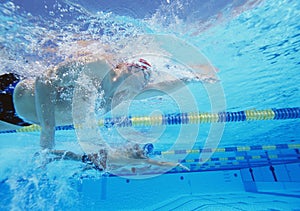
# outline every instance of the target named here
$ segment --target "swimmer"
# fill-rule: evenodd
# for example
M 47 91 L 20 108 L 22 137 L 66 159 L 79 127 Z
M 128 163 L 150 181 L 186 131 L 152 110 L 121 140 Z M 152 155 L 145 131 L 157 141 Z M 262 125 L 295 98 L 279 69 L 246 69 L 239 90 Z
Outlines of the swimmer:
M 100 89 L 104 92 L 103 99 L 104 104 L 102 107 L 104 113 L 111 111 L 120 104 L 127 100 L 131 100 L 133 96 L 139 93 L 150 91 L 142 97 L 151 97 L 164 92 L 170 93 L 179 89 L 186 83 L 191 81 L 182 79 L 164 80 L 162 78 L 157 82 L 151 83 L 151 77 L 153 73 L 151 63 L 142 58 L 132 62 L 122 62 L 112 68 L 106 58 L 97 59 L 85 60 L 86 59 L 65 62 L 50 70 L 36 78 L 29 78 L 20 80 L 20 76 L 13 74 L 5 74 L 1 76 L 1 82 L 0 109 L 1 113 L 0 120 L 0 124 L 1 130 L 6 130 L 15 129 L 32 124 L 41 125 L 40 144 L 41 148 L 52 151 L 57 154 L 63 154 L 72 157 L 76 160 L 85 160 L 92 163 L 97 168 L 107 169 L 107 163 L 110 169 L 118 169 L 123 166 L 134 165 L 177 166 L 187 170 L 188 169 L 179 163 L 160 161 L 153 160 L 143 154 L 141 150 L 119 150 L 111 148 L 102 140 L 95 140 L 100 144 L 95 150 L 96 153 L 92 152 L 83 157 L 70 152 L 54 150 L 55 142 L 55 126 L 66 125 L 73 124 L 72 104 L 74 95 L 73 94 L 78 82 L 81 78 L 83 71 L 91 83 L 88 86 Z M 91 91 L 87 89 L 83 89 L 78 100 L 77 104 L 81 106 L 91 106 Z M 123 82 L 131 76 L 130 83 L 123 84 L 121 90 L 118 89 Z M 152 92 L 153 89 L 162 91 L 160 93 Z
M 1 120 L 7 129 L 10 124 L 12 128 L 26 126 L 32 124 L 40 125 L 42 129 L 40 139 L 41 148 L 48 150 L 53 154 L 66 159 L 80 160 L 91 164 L 97 169 L 107 170 L 113 172 L 131 166 L 130 171 L 134 173 L 137 169 L 135 166 L 145 165 L 165 167 L 173 167 L 177 166 L 189 171 L 189 169 L 181 164 L 177 163 L 162 161 L 157 161 L 149 158 L 148 154 L 137 145 L 131 148 L 119 149 L 112 148 L 102 140 L 98 140 L 99 145 L 94 152 L 83 156 L 64 150 L 53 150 L 54 146 L 55 126 L 60 125 L 68 125 L 73 123 L 72 114 L 72 106 L 73 94 L 75 86 L 82 69 L 85 69 L 85 74 L 88 74 L 94 87 L 101 87 L 104 91 L 105 104 L 103 107 L 107 113 L 124 100 L 130 99 L 130 95 L 126 95 L 115 105 L 112 104 L 112 97 L 123 95 L 124 88 L 119 92 L 117 88 L 129 76 L 133 77 L 135 83 L 130 83 L 125 86 L 126 92 L 134 94 L 147 90 L 151 74 L 151 64 L 147 61 L 141 58 L 136 62 L 118 64 L 115 68 L 111 68 L 105 60 L 100 60 L 84 63 L 80 63 L 74 62 L 63 64 L 41 76 L 34 79 L 28 79 L 20 80 L 18 75 L 10 74 L 1 75 L 1 94 L 0 98 Z M 168 91 L 172 89 L 176 90 L 177 86 L 176 82 L 172 83 L 169 80 L 166 84 L 162 82 L 158 83 L 159 89 Z M 84 104 L 89 98 L 88 93 L 84 92 L 81 99 Z
M 102 171 L 107 171 L 111 173 L 117 172 L 125 167 L 129 167 L 129 168 L 132 173 L 136 173 L 137 166 L 149 164 L 149 169 L 152 165 L 154 166 L 167 167 L 175 167 L 177 166 L 187 171 L 190 171 L 190 169 L 183 165 L 179 163 L 168 162 L 164 161 L 160 161 L 154 160 L 148 157 L 153 153 L 153 144 L 149 143 L 141 148 L 137 143 L 129 147 L 128 146 L 122 149 L 120 148 L 117 149 L 109 148 L 106 150 L 101 149 L 98 153 L 86 154 L 82 155 L 73 153 L 73 152 L 62 150 L 51 150 L 50 153 L 56 156 L 50 161 L 57 160 L 68 160 L 81 161 L 87 164 L 93 168 Z
M 32 124 L 41 125 L 40 145 L 42 149 L 53 149 L 55 145 L 54 139 L 55 135 L 55 126 L 75 124 L 74 119 L 81 119 L 85 114 L 78 114 L 73 120 L 73 115 L 72 111 L 74 92 L 78 86 L 79 81 L 83 79 L 82 72 L 87 76 L 89 82 L 83 80 L 83 83 L 89 88 L 83 87 L 81 92 L 76 96 L 76 105 L 87 108 L 95 102 L 91 100 L 95 91 L 99 91 L 103 92 L 101 110 L 103 114 L 111 111 L 115 111 L 118 106 L 124 102 L 130 100 L 138 94 L 142 93 L 139 97 L 139 99 L 147 98 L 159 95 L 163 93 L 171 93 L 180 89 L 187 83 L 191 82 L 191 78 L 202 80 L 206 76 L 215 76 L 215 71 L 197 50 L 178 39 L 167 36 L 155 36 L 154 43 L 158 43 L 161 49 L 169 53 L 173 57 L 188 65 L 193 68 L 194 72 L 185 79 L 170 78 L 166 80 L 157 70 L 153 71 L 150 62 L 142 58 L 129 62 L 122 62 L 112 67 L 111 65 L 116 58 L 109 54 L 98 55 L 78 52 L 78 56 L 71 57 L 74 61 L 65 61 L 54 68 L 50 69 L 36 78 L 29 78 L 20 80 L 20 77 L 14 74 L 3 74 L 0 79 L 6 83 L 1 84 L 0 97 L 0 130 L 12 130 Z M 123 82 L 130 77 L 130 83 L 123 83 Z M 159 93 L 154 91 L 159 89 Z M 95 89 L 89 90 L 90 87 Z M 188 52 L 183 54 L 180 52 Z M 145 39 L 140 39 L 144 42 Z M 119 88 L 121 84 L 122 89 Z

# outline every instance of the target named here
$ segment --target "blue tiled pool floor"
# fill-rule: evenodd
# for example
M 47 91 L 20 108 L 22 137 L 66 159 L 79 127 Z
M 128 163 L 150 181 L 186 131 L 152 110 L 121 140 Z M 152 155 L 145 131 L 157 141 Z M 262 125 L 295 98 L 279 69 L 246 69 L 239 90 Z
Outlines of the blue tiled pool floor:
M 160 204 L 152 207 L 148 208 L 148 210 L 155 210 L 159 211 L 168 210 L 232 210 L 237 210 L 241 211 L 248 210 L 262 210 L 260 211 L 269 210 L 275 211 L 278 210 L 287 210 L 300 211 L 300 193 L 295 191 L 281 193 L 277 192 L 254 193 L 244 192 L 212 194 L 190 195 L 183 195 L 179 197 L 171 199 Z

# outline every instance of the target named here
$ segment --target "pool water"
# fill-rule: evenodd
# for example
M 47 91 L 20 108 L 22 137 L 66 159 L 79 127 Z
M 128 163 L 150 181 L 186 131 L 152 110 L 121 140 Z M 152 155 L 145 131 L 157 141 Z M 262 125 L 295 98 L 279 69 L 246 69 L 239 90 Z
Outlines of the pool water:
M 128 116 L 144 116 L 156 114 L 170 114 L 164 121 L 171 121 L 170 118 L 179 113 L 188 113 L 189 124 L 181 124 L 183 119 L 171 125 L 161 123 L 142 121 L 140 125 L 132 127 L 141 133 L 145 139 L 155 137 L 153 159 L 177 161 L 190 168 L 190 173 L 178 167 L 170 169 L 153 168 L 135 173 L 124 171 L 115 176 L 94 170 L 83 171 L 85 164 L 79 162 L 60 160 L 45 165 L 45 158 L 40 152 L 38 131 L 1 131 L 0 136 L 0 210 L 197 210 L 299 210 L 300 200 L 300 128 L 299 116 L 286 113 L 290 118 L 282 119 L 258 117 L 251 121 L 248 112 L 246 121 L 219 122 L 215 123 L 209 120 L 196 124 L 192 123 L 193 112 L 236 112 L 268 110 L 284 108 L 299 110 L 300 93 L 299 89 L 300 45 L 300 2 L 293 0 L 241 0 L 237 1 L 227 0 L 220 2 L 209 0 L 200 1 L 194 0 L 163 0 L 152 2 L 141 0 L 122 1 L 118 0 L 108 3 L 93 0 L 88 2 L 81 0 L 54 0 L 24 2 L 20 0 L 2 0 L 0 6 L 0 41 L 1 73 L 12 72 L 28 77 L 37 76 L 84 49 L 75 43 L 85 41 L 98 41 L 111 46 L 113 52 L 118 52 L 120 57 L 129 58 L 133 52 L 127 49 L 125 40 L 147 33 L 152 36 L 169 35 L 194 47 L 218 69 L 216 82 L 189 83 L 186 87 L 187 92 L 131 102 Z M 83 153 L 83 149 L 74 129 L 56 131 L 56 149 L 69 149 L 76 153 Z M 109 143 L 120 147 L 124 143 L 123 130 L 115 127 L 100 127 L 101 134 Z M 185 108 L 194 103 L 198 110 L 189 110 Z M 138 43 L 131 48 L 137 50 L 144 47 Z M 94 53 L 102 53 L 101 49 L 92 47 Z M 175 52 L 179 55 L 190 55 L 189 52 Z M 158 62 L 164 59 L 156 57 L 152 59 Z M 175 59 L 173 65 L 179 67 Z

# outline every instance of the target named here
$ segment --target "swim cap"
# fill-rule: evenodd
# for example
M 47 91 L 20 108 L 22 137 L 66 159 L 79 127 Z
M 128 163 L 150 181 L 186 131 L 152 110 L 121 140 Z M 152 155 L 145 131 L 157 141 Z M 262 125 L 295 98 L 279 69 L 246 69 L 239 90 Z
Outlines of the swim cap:
M 150 70 L 151 66 L 152 68 L 151 64 L 144 59 L 140 58 L 137 62 L 127 63 L 126 65 L 129 67 L 134 67 L 139 68 L 145 70 Z
M 152 143 L 147 143 L 149 144 L 145 144 L 143 147 L 144 155 L 146 156 L 153 153 L 154 147 Z
M 151 70 L 152 67 L 151 64 L 144 59 L 140 58 L 137 62 L 127 63 L 126 62 L 126 66 L 132 70 L 132 68 L 135 68 L 142 71 L 143 72 L 145 81 L 148 82 L 150 78 Z

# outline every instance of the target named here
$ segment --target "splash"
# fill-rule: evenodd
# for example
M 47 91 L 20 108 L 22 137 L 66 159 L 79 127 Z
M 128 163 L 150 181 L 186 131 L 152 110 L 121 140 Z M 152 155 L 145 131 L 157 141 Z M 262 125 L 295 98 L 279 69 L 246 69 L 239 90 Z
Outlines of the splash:
M 117 43 L 122 38 L 131 37 L 144 30 L 139 26 L 134 26 L 132 19 L 124 20 L 111 13 L 99 12 L 95 14 L 90 14 L 83 8 L 78 5 L 70 4 L 64 2 L 56 3 L 52 5 L 45 4 L 41 9 L 44 14 L 33 14 L 25 10 L 22 6 L 18 6 L 8 1 L 0 6 L 0 17 L 1 21 L 0 40 L 0 51 L 2 64 L 0 68 L 0 72 L 14 72 L 24 76 L 36 76 L 66 60 L 71 58 L 75 59 L 82 54 L 104 54 L 103 45 L 109 45 L 112 52 Z M 101 42 L 102 46 L 95 44 Z
M 130 51 L 126 52 L 130 46 L 142 50 L 138 45 L 131 46 L 132 42 L 125 43 L 125 39 L 133 39 L 136 35 L 149 32 L 175 34 L 182 38 L 189 36 L 197 36 L 206 30 L 241 13 L 246 10 L 252 8 L 261 1 L 255 0 L 242 1 L 239 4 L 234 1 L 229 0 L 222 4 L 210 0 L 206 1 L 201 4 L 194 0 L 189 0 L 181 1 L 177 0 L 164 2 L 154 8 L 144 11 L 144 17 L 137 19 L 129 17 L 134 15 L 135 11 L 128 12 L 128 16 L 120 15 L 114 13 L 108 10 L 104 11 L 87 8 L 84 2 L 78 1 L 75 3 L 69 1 L 59 0 L 61 1 L 38 3 L 34 11 L 26 4 L 18 2 L 8 1 L 0 5 L 0 47 L 1 63 L 0 72 L 13 72 L 26 77 L 34 77 L 59 64 L 69 59 L 75 59 L 83 54 L 92 54 L 96 55 L 107 54 L 117 55 L 116 62 L 122 57 L 127 58 Z
M 80 170 L 80 165 L 77 165 L 72 162 L 53 162 L 45 166 L 46 156 L 33 156 L 38 149 L 35 147 L 15 148 L 8 150 L 1 149 L 2 166 L 0 174 L 1 182 L 1 200 L 7 201 L 5 203 L 1 203 L 0 208 L 3 210 L 46 210 L 69 209 L 75 206 L 80 207 L 78 199 L 80 198 L 80 194 L 77 190 L 78 181 L 81 181 L 74 175 L 78 174 L 81 175 Z
M 175 0 L 173 1 L 168 1 L 167 4 L 162 4 L 153 15 L 145 20 L 154 31 L 160 33 L 171 33 L 175 34 L 180 37 L 188 38 L 188 36 L 193 37 L 198 36 L 210 29 L 215 27 L 221 24 L 227 23 L 233 19 L 237 17 L 245 11 L 250 10 L 260 5 L 263 0 L 246 0 L 236 1 L 228 0 L 220 2 L 211 0 L 203 1 L 200 3 L 196 0 Z

